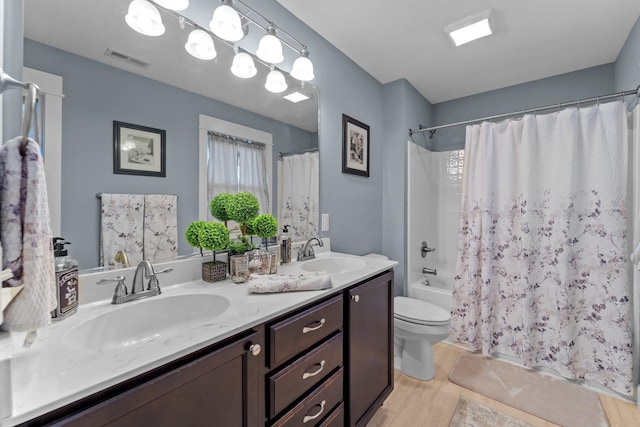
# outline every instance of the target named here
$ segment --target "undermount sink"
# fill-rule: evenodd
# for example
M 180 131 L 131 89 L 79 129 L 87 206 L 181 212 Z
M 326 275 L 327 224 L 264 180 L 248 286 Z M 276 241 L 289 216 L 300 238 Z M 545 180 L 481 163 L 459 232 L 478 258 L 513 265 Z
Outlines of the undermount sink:
M 65 343 L 73 347 L 88 349 L 100 349 L 123 348 L 174 336 L 185 330 L 206 325 L 227 310 L 230 304 L 228 299 L 219 295 L 201 294 L 189 294 L 164 297 L 156 297 L 125 304 L 83 322 L 69 330 L 64 337 Z
M 301 268 L 305 271 L 311 272 L 324 271 L 329 274 L 337 274 L 355 271 L 363 268 L 366 266 L 366 262 L 360 259 L 347 257 L 328 257 L 326 258 L 318 258 L 303 262 Z

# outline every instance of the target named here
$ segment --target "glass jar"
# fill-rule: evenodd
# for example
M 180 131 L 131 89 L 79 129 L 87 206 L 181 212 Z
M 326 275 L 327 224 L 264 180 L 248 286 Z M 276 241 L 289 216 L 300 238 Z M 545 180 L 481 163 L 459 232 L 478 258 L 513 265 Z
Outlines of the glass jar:
M 249 270 L 248 266 L 249 262 L 249 258 L 244 254 L 239 255 L 232 255 L 230 258 L 230 272 L 231 280 L 236 283 L 241 283 L 245 282 L 248 278 L 249 274 Z

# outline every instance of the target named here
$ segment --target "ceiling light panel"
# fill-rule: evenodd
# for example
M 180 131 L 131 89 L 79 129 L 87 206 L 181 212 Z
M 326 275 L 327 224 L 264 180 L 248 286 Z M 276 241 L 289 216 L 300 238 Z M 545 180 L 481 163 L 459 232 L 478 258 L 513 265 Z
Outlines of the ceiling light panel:
M 488 10 L 465 18 L 446 27 L 445 30 L 455 45 L 456 46 L 460 46 L 467 43 L 493 34 L 493 30 L 491 24 L 491 10 Z

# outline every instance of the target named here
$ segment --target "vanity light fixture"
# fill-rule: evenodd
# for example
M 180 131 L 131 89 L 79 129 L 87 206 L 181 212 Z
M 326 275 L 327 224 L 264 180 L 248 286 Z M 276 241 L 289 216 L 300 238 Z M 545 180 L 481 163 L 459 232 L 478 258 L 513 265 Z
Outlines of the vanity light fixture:
M 285 99 L 293 103 L 297 103 L 308 99 L 310 98 L 308 96 L 296 91 L 283 97 Z
M 256 54 L 263 61 L 273 64 L 277 64 L 283 61 L 284 59 L 282 48 L 282 44 L 279 39 L 275 35 L 275 29 L 270 23 L 265 35 L 261 38 Z
M 154 0 L 157 4 L 168 9 L 170 9 L 176 11 L 181 11 L 187 9 L 189 5 L 189 0 Z
M 308 58 L 309 53 L 305 46 L 302 50 L 301 56 L 297 58 L 294 62 L 292 66 L 291 72 L 291 76 L 295 78 L 304 82 L 312 80 L 315 78 L 314 73 L 313 66 L 312 62 Z
M 242 28 L 242 23 L 238 13 L 231 5 L 233 1 L 227 0 L 223 0 L 223 4 L 219 6 L 215 9 L 211 20 L 209 26 L 214 34 L 224 40 L 235 42 L 241 40 L 244 36 L 244 32 Z
M 285 79 L 283 74 L 279 71 L 275 69 L 272 64 L 271 70 L 267 76 L 265 86 L 267 90 L 273 93 L 280 93 L 286 90 L 288 86 Z
M 129 4 L 128 12 L 125 18 L 126 23 L 134 30 L 142 34 L 150 36 L 159 36 L 165 33 L 165 29 L 159 11 L 153 4 L 146 0 L 134 0 Z
M 233 60 L 231 68 L 231 72 L 236 76 L 242 78 L 249 78 L 253 77 L 257 74 L 257 70 L 254 63 L 253 59 L 248 53 L 244 52 L 240 52 L 237 47 L 233 48 L 236 50 L 236 53 Z
M 185 44 L 185 48 L 190 55 L 203 60 L 211 60 L 215 58 L 217 54 L 212 37 L 205 31 L 201 29 L 194 29 L 189 35 L 187 43 Z
M 445 27 L 445 30 L 455 45 L 456 46 L 460 46 L 464 44 L 493 34 L 493 31 L 491 25 L 491 18 L 492 10 L 490 9 L 485 11 L 472 15 Z

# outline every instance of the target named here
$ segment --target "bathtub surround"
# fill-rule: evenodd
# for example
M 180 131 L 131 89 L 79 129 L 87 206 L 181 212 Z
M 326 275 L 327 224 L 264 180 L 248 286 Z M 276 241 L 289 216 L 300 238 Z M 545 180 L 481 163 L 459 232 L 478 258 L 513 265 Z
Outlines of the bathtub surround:
M 628 284 L 626 243 L 627 135 L 626 103 L 617 101 L 579 109 L 571 108 L 545 115 L 526 115 L 521 119 L 475 125 L 467 128 L 462 200 L 458 239 L 458 252 L 452 313 L 451 337 L 487 354 L 502 353 L 516 357 L 527 366 L 548 366 L 568 378 L 593 380 L 623 394 L 632 394 L 631 305 Z

